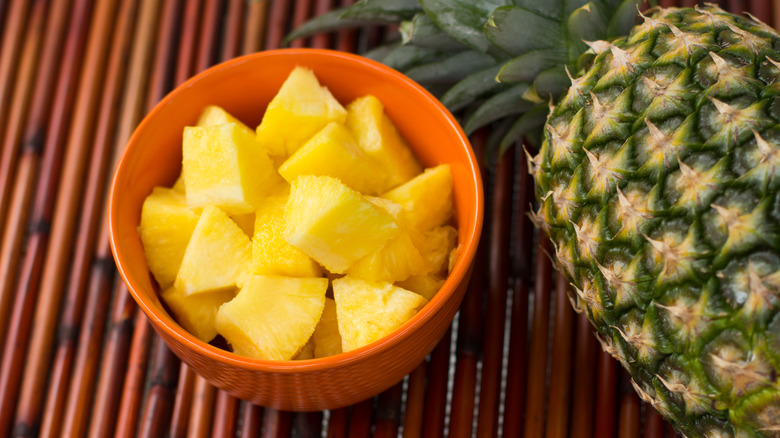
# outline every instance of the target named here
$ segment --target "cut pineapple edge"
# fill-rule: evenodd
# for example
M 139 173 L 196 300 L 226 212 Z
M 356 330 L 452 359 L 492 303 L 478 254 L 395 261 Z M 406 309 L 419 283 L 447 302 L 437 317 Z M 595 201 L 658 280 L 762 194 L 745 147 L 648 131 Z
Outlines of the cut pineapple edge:
M 224 345 L 223 338 L 235 354 L 262 360 L 295 360 L 316 359 L 355 350 L 386 337 L 420 311 L 442 287 L 458 254 L 458 232 L 454 221 L 453 182 L 449 163 L 424 168 L 375 96 L 366 94 L 343 106 L 307 67 L 295 67 L 265 110 L 261 123 L 254 130 L 217 104 L 204 108 L 196 124 L 182 130 L 182 172 L 172 187 L 156 187 L 144 202 L 138 230 L 149 268 L 169 312 L 184 330 L 203 342 Z

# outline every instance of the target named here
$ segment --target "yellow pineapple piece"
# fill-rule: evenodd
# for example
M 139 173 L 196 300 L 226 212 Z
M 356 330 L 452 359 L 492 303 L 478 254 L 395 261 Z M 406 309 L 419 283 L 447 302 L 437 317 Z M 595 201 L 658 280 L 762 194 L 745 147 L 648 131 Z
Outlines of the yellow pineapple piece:
M 373 197 L 367 197 L 367 199 L 392 215 L 399 227 L 399 232 L 395 237 L 390 239 L 379 248 L 357 261 L 347 269 L 346 273 L 369 281 L 385 281 L 391 283 L 405 279 L 412 275 L 421 275 L 430 271 L 429 263 L 423 256 L 418 247 L 426 241 L 422 235 L 404 221 L 403 212 L 400 205 L 386 199 Z
M 315 348 L 311 337 L 309 340 L 300 350 L 293 358 L 293 360 L 306 360 L 315 358 L 314 354 Z
M 421 166 L 389 117 L 385 114 L 383 104 L 374 96 L 368 95 L 357 99 L 347 105 L 347 126 L 353 133 L 360 147 L 371 157 L 385 169 L 386 176 L 385 185 L 381 191 L 385 191 L 404 183 L 418 174 L 422 171 Z
M 180 193 L 184 195 L 186 192 L 183 176 L 180 172 L 179 176 L 172 187 L 172 191 L 173 190 Z
M 298 66 L 292 71 L 266 109 L 262 121 L 256 130 L 258 139 L 270 156 L 280 162 L 289 157 L 312 136 L 331 122 L 345 123 L 346 111 L 326 87 L 320 85 L 319 81 L 310 69 Z
M 342 352 L 342 339 L 338 328 L 336 304 L 334 300 L 330 298 L 326 298 L 323 313 L 312 335 L 311 340 L 313 347 L 313 357 L 318 358 L 334 355 Z
M 217 333 L 215 325 L 217 311 L 221 305 L 233 299 L 235 295 L 235 290 L 231 289 L 206 292 L 187 296 L 182 290 L 172 286 L 161 293 L 161 297 L 170 309 L 176 321 L 187 331 L 203 341 L 208 343 L 216 337 Z
M 183 138 L 183 157 L 182 168 L 188 204 L 193 207 L 202 207 L 206 205 L 216 205 L 229 214 L 245 214 L 253 212 L 260 198 L 279 189 L 283 181 L 274 168 L 272 163 L 253 135 L 233 122 L 219 125 L 203 127 L 185 127 Z
M 291 184 L 291 193 L 286 207 L 285 218 L 284 237 L 287 242 L 304 252 L 332 273 L 344 273 L 348 267 L 361 258 L 370 253 L 398 234 L 399 228 L 392 216 L 366 199 L 362 195 L 333 178 L 325 176 L 300 176 Z
M 288 196 L 277 196 L 264 199 L 257 208 L 254 229 L 254 236 L 252 240 L 253 250 L 253 258 L 252 269 L 255 274 L 276 275 L 295 277 L 319 277 L 323 274 L 321 267 L 310 257 L 300 250 L 289 244 L 284 238 L 284 217 Z
M 324 278 L 298 278 L 274 276 L 248 275 L 244 280 L 242 288 L 233 300 L 221 306 L 217 314 L 216 323 L 217 330 L 232 346 L 235 353 L 258 359 L 279 360 L 289 360 L 296 356 L 312 335 L 323 311 L 328 280 Z
M 382 197 L 393 201 L 401 205 L 409 222 L 421 231 L 426 231 L 434 227 L 447 223 L 453 215 L 452 175 L 448 164 L 443 164 L 432 168 L 428 168 L 424 172 L 400 186 L 382 195 Z
M 405 280 L 396 282 L 395 285 L 416 293 L 421 295 L 430 301 L 433 297 L 441 288 L 445 282 L 445 279 L 436 274 L 427 274 L 425 275 L 421 275 L 411 276 Z
M 385 173 L 382 168 L 365 154 L 358 146 L 349 130 L 342 124 L 331 122 L 312 137 L 279 167 L 278 171 L 287 182 L 291 182 L 301 175 L 321 175 L 335 177 L 348 186 L 364 194 L 379 194 L 385 186 Z
M 251 238 L 254 234 L 255 218 L 255 213 L 244 214 L 234 215 L 230 216 L 233 221 L 240 227 L 245 234 Z M 262 203 L 262 199 L 258 202 Z
M 456 229 L 449 225 L 444 225 L 432 229 L 424 233 L 424 242 L 422 245 L 422 253 L 427 263 L 431 273 L 438 274 L 445 274 L 449 271 L 450 257 L 451 253 L 456 248 L 458 234 Z
M 252 248 L 249 237 L 243 232 L 239 226 L 217 207 L 207 205 L 203 210 L 183 257 L 174 285 L 188 295 L 236 287 L 240 278 L 248 271 L 251 262 Z
M 145 199 L 142 209 L 140 224 L 138 230 L 143 246 L 149 268 L 161 289 L 167 288 L 174 282 L 186 249 L 199 218 L 198 214 L 188 207 L 183 193 L 170 189 L 159 187 L 155 187 L 150 195 Z
M 196 124 L 196 126 L 202 127 L 215 126 L 230 123 L 236 124 L 238 129 L 251 136 L 255 135 L 254 131 L 242 122 L 222 108 L 216 105 L 209 105 L 202 111 Z
M 339 331 L 342 337 L 342 350 L 346 352 L 369 344 L 386 336 L 399 327 L 417 313 L 427 302 L 423 296 L 386 282 L 370 282 L 348 275 L 342 278 L 333 281 L 334 298 L 336 303 L 337 316 Z

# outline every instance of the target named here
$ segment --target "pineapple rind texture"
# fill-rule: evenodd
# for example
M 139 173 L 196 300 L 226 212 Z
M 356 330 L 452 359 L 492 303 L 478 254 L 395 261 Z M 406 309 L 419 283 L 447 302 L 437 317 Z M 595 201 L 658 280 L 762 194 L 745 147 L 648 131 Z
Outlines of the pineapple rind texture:
M 602 45 L 602 50 L 549 115 L 543 142 L 537 155 L 529 157 L 529 169 L 535 180 L 538 208 L 532 218 L 552 240 L 558 268 L 571 278 L 575 308 L 585 312 L 596 328 L 604 349 L 620 360 L 631 375 L 637 393 L 688 436 L 729 436 L 774 437 L 780 435 L 780 311 L 780 195 L 777 189 L 780 149 L 778 84 L 780 36 L 763 24 L 707 6 L 699 8 L 662 9 L 649 16 L 626 37 Z

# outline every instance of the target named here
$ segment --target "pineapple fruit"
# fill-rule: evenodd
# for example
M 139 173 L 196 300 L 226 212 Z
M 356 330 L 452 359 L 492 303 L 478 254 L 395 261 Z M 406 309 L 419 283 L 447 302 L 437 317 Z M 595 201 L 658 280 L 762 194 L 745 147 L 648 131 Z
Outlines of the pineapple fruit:
M 382 165 L 380 172 L 384 180 L 377 193 L 383 192 L 407 181 L 421 172 L 422 167 L 412 153 L 390 118 L 385 114 L 383 105 L 375 96 L 367 95 L 354 100 L 346 108 L 347 112 L 346 125 L 353 133 L 361 149 L 369 156 Z
M 403 10 L 385 11 L 380 2 L 366 0 L 305 24 L 291 38 L 346 24 L 397 17 L 403 39 L 370 54 L 439 92 L 441 102 L 458 115 L 468 135 L 484 125 L 495 127 L 486 147 L 498 154 L 522 137 L 529 150 L 529 171 L 535 181 L 537 202 L 532 215 L 538 229 L 552 240 L 557 268 L 571 280 L 575 308 L 589 317 L 605 350 L 617 358 L 631 376 L 636 392 L 688 437 L 777 437 L 780 432 L 780 244 L 778 237 L 780 146 L 778 101 L 780 78 L 780 34 L 755 18 L 732 15 L 710 4 L 692 8 L 654 8 L 637 15 L 638 0 L 594 0 L 589 2 L 477 1 L 464 8 L 455 0 L 408 2 Z
M 173 314 L 177 322 L 186 330 L 204 342 L 211 342 L 217 335 L 216 320 L 217 312 L 221 305 L 233 299 L 236 294 L 235 289 L 223 289 L 188 295 L 181 288 L 171 287 L 162 291 L 160 295 Z
M 303 67 L 296 67 L 285 81 L 266 109 L 260 125 L 256 129 L 258 141 L 275 161 L 280 162 L 288 158 L 312 136 L 331 122 L 344 123 L 347 115 L 346 110 L 327 88 L 320 85 L 319 81 L 311 70 Z
M 198 222 L 199 215 L 187 206 L 184 194 L 172 189 L 156 187 L 150 195 L 145 199 L 142 209 L 139 233 L 143 246 L 149 268 L 161 289 L 167 288 L 173 284 L 180 267 L 182 259 L 193 232 Z
M 195 126 L 184 128 L 182 172 L 172 188 L 156 187 L 144 204 L 139 232 L 149 260 L 150 270 L 161 287 L 160 297 L 183 328 L 206 343 L 221 335 L 236 354 L 264 360 L 307 360 L 351 351 L 385 336 L 413 316 L 441 286 L 446 275 L 443 262 L 454 254 L 453 226 L 444 224 L 452 218 L 452 182 L 447 165 L 425 173 L 375 97 L 367 95 L 350 104 L 347 112 L 319 82 L 310 70 L 296 67 L 268 108 L 256 134 L 226 110 L 214 105 L 204 108 Z M 427 201 L 436 204 L 429 216 L 416 211 Z M 393 284 L 407 280 L 426 297 Z M 335 300 L 325 297 L 333 283 Z M 391 192 L 403 183 L 412 188 Z M 392 198 L 375 196 L 389 192 Z M 432 200 L 436 191 L 441 199 Z
M 270 360 L 290 360 L 303 348 L 313 333 L 323 311 L 328 283 L 326 278 L 300 278 L 273 276 L 248 275 L 241 289 L 234 299 L 220 307 L 216 316 L 216 329 L 230 344 L 236 353 L 254 358 Z
M 297 248 L 291 245 L 284 239 L 285 213 L 289 195 L 269 197 L 261 201 L 255 215 L 254 233 L 252 241 L 253 253 L 252 271 L 258 274 L 287 276 L 292 277 L 318 277 L 322 275 L 322 269 L 319 264 L 306 254 Z
M 176 288 L 181 290 L 186 296 L 218 290 L 235 288 L 238 284 L 250 265 L 252 253 L 252 246 L 248 237 L 239 226 L 217 207 L 207 205 L 203 210 L 184 253 L 174 284 Z
M 216 206 L 231 214 L 245 214 L 253 212 L 257 203 L 263 196 L 278 190 L 282 182 L 271 161 L 256 139 L 246 127 L 235 123 L 226 123 L 221 125 L 184 127 L 182 172 L 186 189 L 187 203 L 192 207 Z
M 384 193 L 382 197 L 401 205 L 406 220 L 413 226 L 423 231 L 427 231 L 435 227 L 443 225 L 450 221 L 453 210 L 452 183 L 452 176 L 449 164 L 443 164 L 432 168 L 427 169 L 410 180 Z
M 342 352 L 342 339 L 338 325 L 336 305 L 335 301 L 331 298 L 326 298 L 322 315 L 313 333 L 310 341 L 312 345 L 312 358 L 319 358 L 331 356 Z
M 339 332 L 342 338 L 342 351 L 350 351 L 369 344 L 389 334 L 417 313 L 428 301 L 422 296 L 387 282 L 371 282 L 348 275 L 332 281 Z
M 331 122 L 313 136 L 279 167 L 279 173 L 287 182 L 292 183 L 298 176 L 305 175 L 330 176 L 339 180 L 344 184 L 359 192 L 369 194 L 378 194 L 385 188 L 384 173 L 380 164 L 369 157 L 359 148 L 350 131 L 342 124 Z
M 359 193 L 346 186 L 337 179 L 325 176 L 302 175 L 292 183 L 290 196 L 286 208 L 284 239 L 290 244 L 306 253 L 331 272 L 339 274 L 344 272 L 356 261 L 379 247 L 384 243 L 398 234 L 399 228 L 392 216 L 366 199 Z

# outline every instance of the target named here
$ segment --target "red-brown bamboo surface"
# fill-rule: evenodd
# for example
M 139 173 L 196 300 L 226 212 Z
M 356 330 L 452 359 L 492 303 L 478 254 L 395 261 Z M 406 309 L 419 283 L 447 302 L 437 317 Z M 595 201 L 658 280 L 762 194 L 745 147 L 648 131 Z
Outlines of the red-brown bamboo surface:
M 487 208 L 484 232 L 468 293 L 451 329 L 424 363 L 386 392 L 352 406 L 325 412 L 292 413 L 251 405 L 209 385 L 178 360 L 156 335 L 118 277 L 111 257 L 106 220 L 106 187 L 117 158 L 139 120 L 172 88 L 208 66 L 243 54 L 280 47 L 283 37 L 296 25 L 333 8 L 354 3 L 349 0 L 0 0 L 0 299 L 0 436 L 59 436 L 284 437 L 329 436 L 425 437 L 454 436 L 657 438 L 677 436 L 662 418 L 638 399 L 617 363 L 601 351 L 586 319 L 574 313 L 567 299 L 567 283 L 552 270 L 547 242 L 536 239 L 526 213 L 532 197 L 524 154 L 513 148 L 496 162 L 482 163 Z M 376 45 L 388 30 L 369 26 L 292 41 L 291 46 L 324 48 L 361 53 Z M 736 13 L 745 11 L 777 27 L 780 23 L 780 6 L 771 0 L 720 0 L 719 5 Z M 490 130 L 478 131 L 471 140 L 481 158 Z M 691 0 L 658 0 L 662 6 L 693 6 Z

